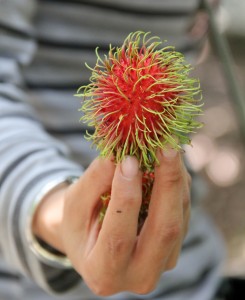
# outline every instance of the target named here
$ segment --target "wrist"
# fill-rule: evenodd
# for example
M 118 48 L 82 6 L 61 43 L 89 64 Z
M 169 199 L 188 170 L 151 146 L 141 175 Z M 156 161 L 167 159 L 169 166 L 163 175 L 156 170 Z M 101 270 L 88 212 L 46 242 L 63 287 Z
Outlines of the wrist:
M 65 256 L 62 244 L 61 231 L 61 223 L 63 215 L 64 195 L 68 185 L 75 182 L 80 177 L 76 176 L 71 176 L 65 177 L 61 176 L 46 184 L 38 193 L 33 201 L 27 223 L 26 234 L 27 241 L 32 252 L 37 256 L 39 260 L 48 265 L 58 268 L 71 268 L 72 266 L 68 258 Z
M 52 247 L 58 250 L 64 254 L 64 251 L 62 243 L 61 232 L 61 224 L 63 215 L 64 199 L 65 192 L 68 187 L 68 183 L 64 182 L 64 183 L 60 184 L 44 196 L 42 200 L 39 204 L 33 216 L 32 227 L 32 231 L 35 236 Z

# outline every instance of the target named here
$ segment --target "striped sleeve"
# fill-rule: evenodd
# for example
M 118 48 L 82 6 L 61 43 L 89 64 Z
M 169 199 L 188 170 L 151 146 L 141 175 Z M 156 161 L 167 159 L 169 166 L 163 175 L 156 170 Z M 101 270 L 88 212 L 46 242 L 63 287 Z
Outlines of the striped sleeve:
M 68 289 L 80 280 L 74 270 L 55 269 L 39 261 L 29 248 L 25 236 L 25 222 L 38 192 L 49 182 L 73 175 L 80 176 L 82 171 L 81 167 L 69 160 L 69 151 L 65 145 L 48 135 L 39 121 L 39 116 L 28 104 L 28 95 L 25 91 L 25 81 L 21 70 L 31 63 L 37 47 L 35 39 L 35 33 L 32 24 L 36 8 L 36 1 L 30 0 L 3 0 L 0 4 L 0 119 L 0 159 L 1 163 L 0 170 L 0 241 L 1 251 L 8 262 L 17 270 L 31 277 L 44 288 L 52 292 L 60 292 Z M 62 286 L 58 283 L 62 277 Z

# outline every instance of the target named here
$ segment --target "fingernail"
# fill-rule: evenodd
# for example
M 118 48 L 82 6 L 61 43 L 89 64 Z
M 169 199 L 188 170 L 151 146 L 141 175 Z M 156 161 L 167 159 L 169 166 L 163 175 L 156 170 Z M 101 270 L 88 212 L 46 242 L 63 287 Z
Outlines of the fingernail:
M 162 150 L 162 153 L 164 157 L 170 160 L 176 157 L 178 151 L 175 149 L 171 148 L 171 146 L 167 146 L 166 148 Z
M 121 172 L 124 177 L 129 180 L 134 178 L 138 173 L 139 171 L 139 167 L 138 162 L 136 158 L 131 156 L 126 156 L 124 160 L 122 161 L 121 166 Z

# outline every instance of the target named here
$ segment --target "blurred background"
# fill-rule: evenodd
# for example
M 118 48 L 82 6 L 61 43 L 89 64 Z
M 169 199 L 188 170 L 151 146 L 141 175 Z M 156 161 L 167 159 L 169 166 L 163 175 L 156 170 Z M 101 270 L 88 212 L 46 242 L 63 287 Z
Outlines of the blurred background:
M 234 97 L 230 93 L 229 85 L 224 72 L 223 64 L 221 55 L 216 51 L 211 39 L 206 44 L 195 71 L 195 75 L 200 79 L 204 102 L 204 113 L 200 120 L 205 123 L 204 127 L 195 134 L 192 141 L 193 147 L 187 147 L 186 153 L 193 169 L 197 172 L 205 179 L 204 182 L 207 186 L 204 190 L 204 208 L 207 210 L 222 233 L 227 247 L 227 259 L 224 270 L 225 274 L 231 276 L 240 276 L 245 278 L 245 159 L 245 135 L 241 133 L 241 129 L 244 125 L 245 119 L 241 119 L 241 107 L 234 101 Z M 221 6 L 215 14 L 215 18 L 219 28 L 226 38 L 234 60 L 232 65 L 236 74 L 236 82 L 241 86 L 241 91 L 245 96 L 245 1 L 241 0 L 221 0 Z M 245 103 L 245 98 L 240 97 Z

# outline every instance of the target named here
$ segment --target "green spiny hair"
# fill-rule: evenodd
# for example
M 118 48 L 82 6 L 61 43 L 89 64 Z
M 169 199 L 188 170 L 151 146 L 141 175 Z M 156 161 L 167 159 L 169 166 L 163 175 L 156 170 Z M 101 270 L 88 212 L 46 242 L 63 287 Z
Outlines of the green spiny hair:
M 97 62 L 94 68 L 87 67 L 92 71 L 89 84 L 80 88 L 77 95 L 83 97 L 83 102 L 81 110 L 84 114 L 81 118 L 82 121 L 95 128 L 95 132 L 91 134 L 87 133 L 86 138 L 100 150 L 100 155 L 106 157 L 114 155 L 116 162 L 120 162 L 127 155 L 136 156 L 139 161 L 142 170 L 152 170 L 157 161 L 156 152 L 158 148 L 163 149 L 168 145 L 177 150 L 181 150 L 181 145 L 191 143 L 188 135 L 203 125 L 194 119 L 202 112 L 200 103 L 201 97 L 200 85 L 197 79 L 190 77 L 191 66 L 185 62 L 184 56 L 179 52 L 175 51 L 174 47 L 167 46 L 162 48 L 161 38 L 142 32 L 136 32 L 128 35 L 121 47 L 109 47 L 109 53 L 102 58 L 96 48 Z

